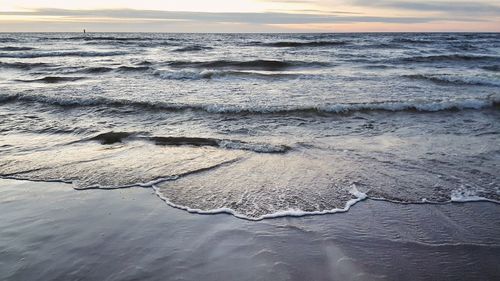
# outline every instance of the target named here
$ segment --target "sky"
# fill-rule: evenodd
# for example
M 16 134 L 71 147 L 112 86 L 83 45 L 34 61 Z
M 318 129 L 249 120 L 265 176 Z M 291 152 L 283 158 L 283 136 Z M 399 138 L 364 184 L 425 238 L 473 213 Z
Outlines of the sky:
M 83 28 L 90 32 L 398 32 L 402 31 L 417 32 L 464 31 L 500 32 L 500 0 L 336 0 L 140 0 L 0 0 L 0 32 L 81 32 Z

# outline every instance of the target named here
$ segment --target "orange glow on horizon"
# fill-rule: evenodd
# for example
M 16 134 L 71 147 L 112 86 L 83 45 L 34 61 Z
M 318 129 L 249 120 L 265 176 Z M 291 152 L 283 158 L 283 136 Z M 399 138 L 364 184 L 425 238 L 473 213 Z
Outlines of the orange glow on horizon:
M 471 7 L 478 7 L 477 11 L 468 9 L 471 0 L 442 0 L 438 2 L 421 0 L 394 0 L 386 2 L 370 2 L 343 0 L 212 0 L 144 0 L 140 1 L 126 0 L 15 0 L 0 0 L 0 32 L 49 30 L 54 31 L 71 31 L 80 23 L 87 23 L 98 31 L 126 30 L 127 26 L 137 31 L 154 32 L 175 32 L 180 29 L 184 32 L 225 32 L 364 32 L 472 31 L 500 32 L 500 0 L 477 0 Z M 154 11 L 179 12 L 179 16 L 148 17 L 147 13 Z M 281 22 L 269 20 L 277 13 L 296 16 L 292 19 L 285 19 Z M 105 15 L 107 11 L 130 11 L 139 15 Z M 254 19 L 246 19 L 247 15 L 226 17 L 231 13 L 258 14 Z M 185 22 L 182 27 L 179 23 L 173 26 L 166 26 L 163 22 Z M 201 13 L 191 15 L 187 18 L 180 18 L 185 13 Z M 458 10 L 454 7 L 461 4 L 464 8 Z M 87 10 L 88 14 L 78 14 Z M 94 16 L 92 11 L 100 11 Z

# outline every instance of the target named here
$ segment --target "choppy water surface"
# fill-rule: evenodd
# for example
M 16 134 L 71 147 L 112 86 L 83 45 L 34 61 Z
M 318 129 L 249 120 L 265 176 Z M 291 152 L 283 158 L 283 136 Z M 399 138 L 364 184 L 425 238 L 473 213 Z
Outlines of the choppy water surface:
M 227 212 L 250 219 L 309 213 L 326 213 L 344 209 L 365 196 L 399 202 L 440 202 L 483 199 L 499 201 L 500 129 L 500 34 L 127 34 L 0 34 L 0 175 L 4 177 L 45 181 L 60 180 L 73 182 L 76 188 L 113 188 L 137 185 L 153 186 L 159 195 L 171 205 L 197 212 Z

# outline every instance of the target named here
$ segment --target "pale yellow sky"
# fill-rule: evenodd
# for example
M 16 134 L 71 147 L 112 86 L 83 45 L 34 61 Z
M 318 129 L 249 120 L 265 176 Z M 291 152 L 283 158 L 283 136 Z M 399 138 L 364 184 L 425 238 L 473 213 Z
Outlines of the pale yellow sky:
M 139 1 L 123 0 L 0 0 L 0 32 L 33 31 L 78 31 L 84 28 L 96 31 L 197 32 L 337 32 L 362 31 L 500 31 L 500 0 L 438 0 L 258 0 L 143 0 Z
M 110 9 L 126 9 L 149 10 L 184 11 L 215 12 L 256 12 L 283 5 L 283 3 L 252 0 L 179 0 L 175 1 L 169 0 L 145 0 L 141 1 L 125 0 L 87 0 L 83 1 L 73 0 L 14 0 L 0 0 L 0 9 L 13 11 L 20 10 L 28 10 L 40 8 L 53 8 L 77 10 Z

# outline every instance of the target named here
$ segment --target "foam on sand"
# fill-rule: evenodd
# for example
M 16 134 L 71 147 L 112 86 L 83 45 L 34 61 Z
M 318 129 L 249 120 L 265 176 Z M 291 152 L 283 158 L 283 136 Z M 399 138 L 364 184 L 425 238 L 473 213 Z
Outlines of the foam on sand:
M 321 215 L 338 213 L 342 212 L 346 212 L 355 204 L 368 198 L 366 194 L 358 191 L 354 184 L 348 192 L 357 197 L 347 201 L 344 208 L 337 208 L 329 210 L 315 211 L 306 211 L 298 209 L 291 209 L 287 210 L 277 211 L 273 213 L 263 215 L 259 217 L 251 217 L 239 213 L 235 210 L 227 207 L 208 210 L 190 208 L 189 206 L 185 206 L 173 203 L 167 198 L 154 183 L 152 186 L 156 194 L 169 205 L 175 208 L 181 209 L 191 213 L 208 215 L 215 214 L 229 214 L 234 216 L 238 218 L 253 221 L 257 221 L 265 219 L 270 219 L 284 217 L 298 217 L 314 215 Z

